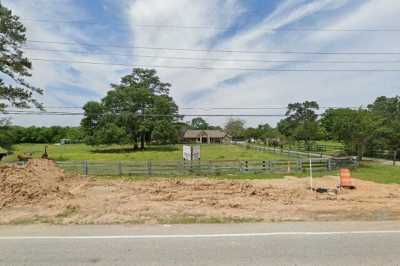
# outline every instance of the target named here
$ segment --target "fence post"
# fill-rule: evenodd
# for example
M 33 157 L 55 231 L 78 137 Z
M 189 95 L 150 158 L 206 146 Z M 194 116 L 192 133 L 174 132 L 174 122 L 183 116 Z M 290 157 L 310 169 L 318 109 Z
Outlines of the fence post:
M 176 170 L 177 173 L 184 174 L 184 165 L 185 161 L 177 161 Z
M 248 166 L 248 161 L 245 161 L 245 171 L 248 172 L 249 171 Z
M 148 167 L 148 175 L 152 175 L 152 161 L 148 161 L 147 165 Z
M 301 172 L 305 171 L 303 169 L 303 160 L 301 159 L 300 158 L 299 163 L 300 169 L 299 169 Z
M 393 166 L 396 166 L 397 155 L 397 151 L 396 149 L 393 153 Z
M 83 172 L 85 176 L 88 176 L 88 161 L 84 160 L 86 161 L 83 161 Z
M 328 171 L 331 171 L 332 169 L 331 163 L 331 159 L 329 157 L 328 162 Z
M 118 166 L 118 172 L 119 176 L 122 176 L 122 163 L 123 162 L 119 161 Z
M 263 171 L 266 171 L 266 161 L 264 161 L 266 160 L 262 161 L 262 167 Z

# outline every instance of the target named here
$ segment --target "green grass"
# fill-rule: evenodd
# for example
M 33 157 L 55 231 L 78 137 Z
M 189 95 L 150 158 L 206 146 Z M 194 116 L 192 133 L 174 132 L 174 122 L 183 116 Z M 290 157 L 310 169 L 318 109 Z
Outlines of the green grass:
M 102 160 L 106 161 L 129 160 L 181 160 L 182 154 L 182 145 L 170 146 L 149 146 L 146 151 L 129 151 L 127 146 L 120 146 L 116 145 L 104 147 L 91 147 L 84 144 L 72 144 L 70 145 L 48 145 L 48 152 L 51 158 L 57 160 Z M 288 156 L 277 154 L 260 152 L 233 145 L 215 145 L 202 145 L 201 150 L 202 160 L 235 160 L 239 159 L 246 160 L 287 160 Z M 360 167 L 354 170 L 352 175 L 357 178 L 382 183 L 396 183 L 400 184 L 400 166 L 395 167 L 376 163 L 362 163 Z M 225 174 L 214 176 L 192 176 L 195 177 L 205 177 L 219 179 L 269 179 L 282 178 L 289 174 L 281 173 L 237 173 L 235 174 Z M 34 157 L 39 158 L 44 150 L 45 144 L 22 144 L 14 146 L 14 154 L 3 159 L 7 161 L 16 160 L 16 154 L 20 154 L 26 152 L 32 152 Z M 337 171 L 329 172 L 313 173 L 316 177 L 324 175 L 338 175 Z M 290 176 L 297 176 L 301 177 L 308 176 L 307 172 L 302 173 L 291 173 Z M 148 176 L 127 177 L 134 180 L 148 179 Z
M 212 180 L 266 180 L 281 179 L 287 176 L 304 177 L 308 177 L 310 172 L 306 171 L 304 172 L 282 173 L 259 172 L 257 173 L 253 172 L 249 173 L 224 173 L 220 175 L 211 175 L 201 174 L 193 175 L 161 176 L 136 175 L 128 176 L 111 176 L 107 175 L 101 176 L 92 176 L 91 179 L 94 180 L 117 180 L 136 181 L 140 181 L 151 180 L 156 181 L 168 179 L 169 180 L 202 179 L 204 178 Z M 324 176 L 339 175 L 339 171 L 321 171 L 313 173 L 313 177 L 317 178 Z
M 359 168 L 353 170 L 352 175 L 353 177 L 375 182 L 379 183 L 392 184 L 400 184 L 400 166 L 395 166 L 385 165 L 377 163 L 362 163 Z
M 132 151 L 129 146 L 123 146 L 113 145 L 101 147 L 93 147 L 83 144 L 56 145 L 48 144 L 48 153 L 50 158 L 58 161 L 79 160 L 85 160 L 94 161 L 98 160 L 107 161 L 152 160 L 182 160 L 182 145 L 160 146 L 148 146 L 145 151 Z M 211 144 L 211 145 L 201 145 L 201 160 L 236 160 L 240 159 L 245 160 L 287 160 L 288 156 L 272 153 L 262 152 L 246 149 L 240 146 L 232 145 Z M 13 146 L 14 154 L 7 157 L 3 160 L 10 161 L 16 160 L 16 155 L 28 152 L 32 153 L 34 158 L 38 158 L 43 154 L 46 144 L 21 144 Z

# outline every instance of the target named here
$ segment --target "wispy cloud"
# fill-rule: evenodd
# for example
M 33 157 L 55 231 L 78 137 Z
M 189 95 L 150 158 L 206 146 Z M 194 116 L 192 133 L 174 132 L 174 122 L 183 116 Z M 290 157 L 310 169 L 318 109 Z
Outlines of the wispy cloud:
M 272 32 L 270 28 L 326 28 L 335 29 L 396 28 L 400 21 L 400 2 L 396 0 L 365 1 L 351 0 L 283 0 L 277 6 L 255 11 L 262 19 L 256 21 L 247 19 L 251 8 L 246 1 L 232 0 L 205 0 L 201 1 L 183 0 L 152 0 L 118 1 L 104 0 L 97 3 L 103 19 L 109 17 L 106 26 L 84 26 L 79 24 L 27 23 L 29 39 L 47 40 L 61 42 L 76 42 L 83 45 L 68 47 L 53 46 L 57 49 L 70 49 L 90 52 L 86 54 L 76 54 L 64 52 L 53 54 L 29 51 L 30 57 L 41 57 L 80 61 L 112 62 L 143 65 L 233 67 L 322 69 L 365 68 L 400 68 L 395 64 L 371 64 L 367 66 L 358 64 L 297 64 L 176 60 L 164 58 L 125 57 L 95 54 L 83 43 L 110 43 L 128 46 L 141 46 L 197 49 L 260 50 L 276 51 L 289 50 L 305 51 L 338 50 L 396 50 L 400 37 L 392 32 L 336 32 L 332 31 Z M 380 94 L 393 95 L 398 91 L 399 76 L 394 73 L 364 73 L 266 72 L 223 70 L 161 69 L 157 69 L 162 79 L 173 84 L 172 94 L 180 106 L 218 107 L 225 106 L 241 106 L 248 107 L 272 105 L 284 106 L 289 102 L 311 99 L 319 101 L 324 105 L 365 105 Z M 118 81 L 119 77 L 131 71 L 128 67 L 120 67 L 34 62 L 34 75 L 32 82 L 48 89 L 44 102 L 50 105 L 64 104 L 79 105 L 88 100 L 101 98 L 109 88 L 109 83 Z M 7 0 L 3 2 L 23 18 L 46 18 L 52 20 L 98 20 L 91 7 L 79 1 L 37 1 Z M 163 50 L 96 48 L 101 51 L 161 56 L 183 56 L 204 59 L 210 58 L 233 59 L 270 59 L 361 60 L 394 59 L 387 56 L 313 55 L 257 54 L 175 51 Z M 19 123 L 60 123 L 77 124 L 79 119 L 19 119 L 14 120 Z M 168 27 L 137 27 L 137 25 L 175 25 L 210 26 L 209 28 L 187 29 Z M 249 119 L 249 124 L 264 122 L 275 123 L 276 119 Z M 116 16 L 110 12 L 119 10 L 119 21 L 115 22 Z M 118 22 L 130 23 L 130 27 L 120 26 Z M 216 119 L 211 122 L 223 123 L 225 119 Z M 234 113 L 245 111 L 228 111 Z

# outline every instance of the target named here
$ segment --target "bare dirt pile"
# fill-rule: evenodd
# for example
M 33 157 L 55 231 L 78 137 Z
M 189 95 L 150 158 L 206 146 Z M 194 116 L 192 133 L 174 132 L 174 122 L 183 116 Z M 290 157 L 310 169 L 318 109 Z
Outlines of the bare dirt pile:
M 65 176 L 64 172 L 55 165 L 54 161 L 35 159 L 28 162 L 26 166 L 21 166 L 9 164 L 0 167 L 0 209 L 11 205 L 35 203 L 45 199 L 56 198 L 66 198 L 71 196 L 67 189 L 63 183 Z
M 386 220 L 400 220 L 400 185 L 380 184 L 357 179 L 353 179 L 356 190 L 336 190 L 338 177 L 325 177 L 314 179 L 314 188 L 327 192 L 310 191 L 310 180 L 306 178 L 287 177 L 283 179 L 269 180 L 247 180 L 239 181 L 198 178 L 194 179 L 178 178 L 174 179 L 166 178 L 130 181 L 124 180 L 90 179 L 65 175 L 52 161 L 31 160 L 25 169 L 10 165 L 0 168 L 0 224 L 42 222 L 60 224 L 102 224 L 125 223 L 174 223 L 266 221 L 330 221 L 359 220 L 377 221 Z

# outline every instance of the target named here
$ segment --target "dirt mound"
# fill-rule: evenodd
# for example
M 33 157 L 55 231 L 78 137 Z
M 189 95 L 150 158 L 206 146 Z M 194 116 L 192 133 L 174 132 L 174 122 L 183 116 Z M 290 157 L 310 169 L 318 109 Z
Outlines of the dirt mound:
M 36 159 L 28 162 L 26 166 L 20 166 L 11 164 L 0 166 L 0 209 L 6 206 L 18 204 L 27 204 L 37 202 L 44 199 L 57 198 L 64 198 L 70 196 L 67 188 L 63 184 L 65 177 L 64 173 L 53 161 Z

